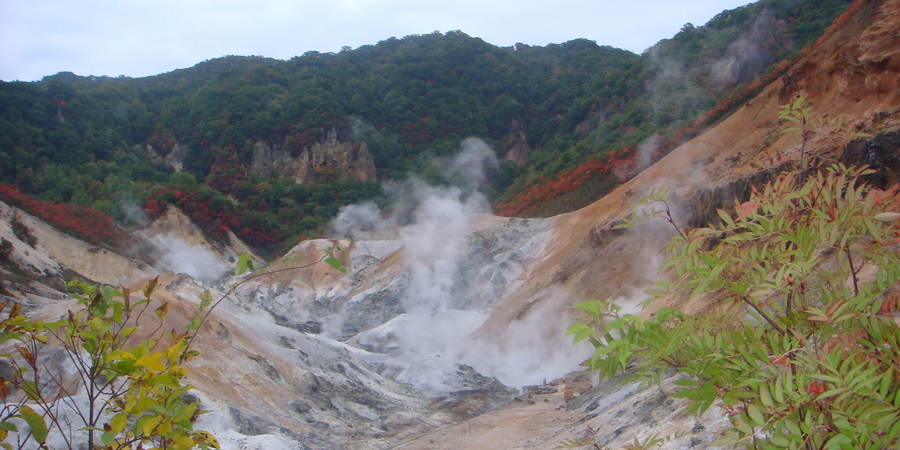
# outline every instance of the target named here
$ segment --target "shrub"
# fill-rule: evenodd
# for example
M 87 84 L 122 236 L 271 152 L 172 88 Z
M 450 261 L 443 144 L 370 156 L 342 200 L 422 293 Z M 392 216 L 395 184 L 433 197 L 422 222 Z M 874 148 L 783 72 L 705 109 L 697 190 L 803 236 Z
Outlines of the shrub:
M 30 229 L 19 219 L 18 214 L 14 214 L 10 222 L 12 230 L 15 236 L 33 248 L 35 248 L 37 244 L 37 238 L 32 234 Z
M 668 260 L 664 267 L 673 271 L 677 281 L 660 283 L 663 289 L 648 292 L 651 302 L 665 294 L 711 295 L 715 301 L 711 313 L 691 317 L 676 308 L 661 308 L 651 320 L 618 313 L 618 307 L 607 301 L 589 301 L 576 306 L 588 315 L 568 329 L 576 342 L 588 338 L 596 350 L 587 365 L 611 378 L 635 361 L 639 377 L 658 381 L 664 368 L 675 367 L 684 375 L 674 396 L 689 399 L 688 412 L 702 413 L 717 402 L 729 415 L 733 424 L 718 445 L 741 445 L 755 448 L 862 449 L 897 448 L 900 438 L 900 349 L 900 259 L 896 247 L 900 242 L 900 199 L 896 187 L 884 191 L 862 185 L 858 179 L 872 171 L 836 166 L 784 173 L 729 214 L 720 210 L 722 225 L 694 229 L 674 238 L 667 246 Z M 666 217 L 666 207 L 631 220 L 632 225 L 656 216 Z M 657 192 L 645 202 L 663 200 L 665 193 Z
M 192 429 L 202 411 L 186 394 L 193 387 L 181 384 L 188 371 L 181 365 L 199 352 L 190 349 L 197 332 L 218 304 L 244 284 L 262 276 L 307 268 L 322 262 L 342 273 L 348 272 L 334 254 L 341 249 L 336 244 L 324 250 L 320 259 L 307 264 L 266 271 L 254 271 L 250 257 L 245 254 L 238 258 L 234 274 L 243 277 L 214 302 L 208 290 L 201 295 L 197 316 L 180 331 L 163 332 L 168 306 L 165 301 L 153 306 L 150 299 L 158 284 L 158 278 L 151 280 L 143 291 L 143 298 L 132 300 L 132 293 L 125 289 L 117 290 L 109 286 L 97 287 L 75 281 L 68 283 L 84 292 L 76 297 L 79 310 L 56 322 L 39 321 L 23 315 L 19 303 L 11 305 L 7 317 L 0 321 L 0 343 L 7 352 L 0 355 L 0 447 L 11 450 L 14 438 L 19 448 L 31 448 L 30 442 L 45 450 L 51 438 L 61 441 L 66 449 L 80 449 L 85 440 L 89 449 L 114 450 L 153 448 L 175 450 L 220 448 L 217 439 L 208 432 Z M 55 370 L 47 364 L 48 354 L 53 358 L 57 348 L 63 349 L 63 359 L 74 367 L 75 379 L 66 378 L 64 370 Z M 0 302 L 0 313 L 10 304 Z
M 9 260 L 11 256 L 14 249 L 13 243 L 4 238 L 0 238 L 0 259 Z

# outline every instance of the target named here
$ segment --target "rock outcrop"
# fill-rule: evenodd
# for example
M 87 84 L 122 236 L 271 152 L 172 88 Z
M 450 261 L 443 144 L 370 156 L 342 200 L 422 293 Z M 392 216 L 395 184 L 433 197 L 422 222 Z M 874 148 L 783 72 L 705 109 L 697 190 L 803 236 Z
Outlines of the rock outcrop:
M 368 181 L 376 179 L 374 162 L 365 142 L 338 142 L 336 130 L 332 129 L 327 135 L 326 140 L 303 149 L 297 157 L 293 157 L 290 151 L 279 144 L 270 145 L 264 141 L 257 141 L 253 147 L 251 170 L 255 173 L 267 176 L 274 176 L 293 179 L 299 183 L 306 184 L 314 183 L 322 176 L 327 174 L 340 180 L 349 179 Z
M 712 62 L 710 69 L 712 80 L 717 84 L 723 86 L 731 86 L 750 83 L 768 67 L 776 61 L 776 56 L 769 46 L 787 26 L 786 22 L 778 20 L 771 10 L 763 9 L 760 13 L 750 30 L 730 44 L 724 55 Z
M 142 151 L 146 151 L 151 162 L 158 164 L 162 164 L 167 166 L 178 172 L 183 171 L 183 164 L 185 156 L 188 150 L 187 146 L 176 143 L 164 154 L 159 151 L 151 144 L 147 144 L 143 146 L 139 145 L 132 147 L 135 152 Z
M 501 149 L 505 160 L 510 160 L 521 166 L 525 165 L 528 156 L 532 150 L 528 142 L 526 135 L 526 131 L 523 123 L 514 118 L 512 119 L 509 132 L 503 138 L 501 142 Z

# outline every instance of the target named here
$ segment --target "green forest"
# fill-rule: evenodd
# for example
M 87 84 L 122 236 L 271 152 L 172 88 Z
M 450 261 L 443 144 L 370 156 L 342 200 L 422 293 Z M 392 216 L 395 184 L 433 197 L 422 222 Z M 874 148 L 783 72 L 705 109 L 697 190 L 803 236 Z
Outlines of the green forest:
M 168 204 L 178 206 L 214 238 L 225 239 L 229 230 L 267 255 L 285 250 L 302 239 L 321 235 L 341 206 L 369 199 L 387 206 L 380 180 L 400 180 L 414 173 L 435 184 L 447 182 L 433 160 L 456 152 L 462 140 L 473 135 L 491 144 L 503 161 L 485 188 L 498 214 L 530 217 L 556 214 L 586 206 L 657 158 L 723 117 L 780 74 L 846 10 L 851 0 L 765 0 L 719 14 L 702 27 L 686 23 L 679 33 L 638 54 L 580 39 L 554 45 L 498 47 L 461 31 L 405 36 L 335 53 L 308 52 L 285 61 L 256 56 L 228 56 L 199 63 L 193 67 L 144 78 L 79 76 L 65 71 L 34 82 L 0 82 L 0 198 L 53 218 L 51 222 L 92 240 L 116 245 L 84 221 L 105 215 L 124 227 L 140 225 L 164 212 Z M 371 154 L 379 180 L 357 181 L 322 171 L 313 185 L 259 175 L 249 169 L 255 143 L 280 146 L 296 156 L 334 129 L 340 142 L 364 142 Z M 523 130 L 530 153 L 522 160 L 505 159 L 510 132 Z M 184 149 L 183 170 L 178 172 L 147 154 L 147 144 L 164 156 L 178 146 Z

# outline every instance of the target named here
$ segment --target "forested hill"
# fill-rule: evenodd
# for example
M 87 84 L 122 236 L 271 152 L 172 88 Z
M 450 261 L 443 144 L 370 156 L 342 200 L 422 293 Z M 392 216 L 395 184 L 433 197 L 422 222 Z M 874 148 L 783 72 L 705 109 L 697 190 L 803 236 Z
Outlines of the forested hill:
M 254 147 L 278 148 L 295 157 L 335 132 L 337 141 L 366 145 L 379 179 L 400 179 L 413 172 L 439 184 L 443 177 L 431 161 L 456 151 L 462 138 L 477 136 L 491 144 L 505 161 L 492 176 L 489 192 L 500 214 L 545 215 L 571 210 L 591 202 L 690 135 L 722 116 L 767 80 L 777 76 L 804 47 L 811 45 L 848 6 L 851 0 L 764 0 L 720 14 L 704 26 L 685 25 L 680 33 L 639 55 L 581 39 L 542 47 L 523 45 L 497 47 L 459 31 L 387 39 L 378 43 L 335 53 L 308 52 L 286 61 L 252 56 L 230 56 L 202 62 L 194 67 L 145 78 L 84 77 L 62 72 L 37 82 L 0 82 L 0 181 L 42 201 L 82 204 L 104 212 L 129 225 L 161 212 L 166 204 L 178 204 L 211 235 L 221 237 L 230 229 L 255 246 L 269 250 L 290 245 L 302 237 L 317 234 L 341 205 L 368 199 L 382 200 L 378 181 L 348 178 L 321 169 L 315 183 L 305 184 L 252 171 Z

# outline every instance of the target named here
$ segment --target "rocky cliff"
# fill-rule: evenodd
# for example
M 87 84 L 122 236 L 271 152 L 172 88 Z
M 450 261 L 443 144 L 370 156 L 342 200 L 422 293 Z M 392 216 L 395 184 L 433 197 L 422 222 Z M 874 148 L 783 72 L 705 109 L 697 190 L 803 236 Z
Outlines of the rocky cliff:
M 251 169 L 254 173 L 292 179 L 305 184 L 313 183 L 322 176 L 333 176 L 339 179 L 354 179 L 364 181 L 376 180 L 376 176 L 374 162 L 365 142 L 352 143 L 338 141 L 336 132 L 333 128 L 328 134 L 325 141 L 316 143 L 303 149 L 297 157 L 292 156 L 290 151 L 279 144 L 270 145 L 263 141 L 257 141 L 253 147 Z

